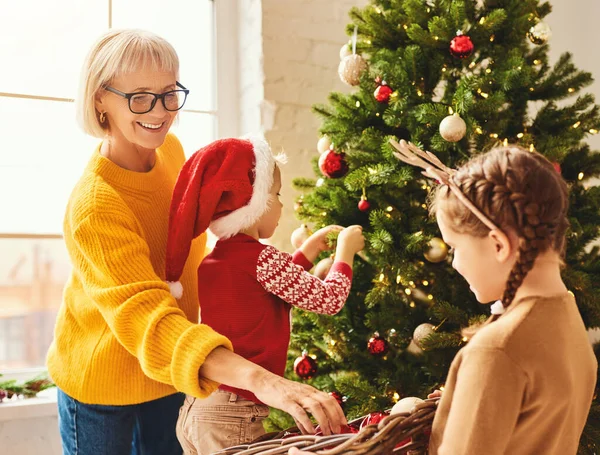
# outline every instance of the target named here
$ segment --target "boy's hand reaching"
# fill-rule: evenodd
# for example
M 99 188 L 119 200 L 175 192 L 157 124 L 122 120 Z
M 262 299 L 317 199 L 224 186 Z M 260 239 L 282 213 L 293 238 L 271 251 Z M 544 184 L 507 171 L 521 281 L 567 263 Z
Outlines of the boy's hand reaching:
M 343 249 L 355 254 L 364 249 L 365 241 L 362 230 L 362 226 L 358 225 L 354 225 L 346 228 L 342 230 L 338 237 L 338 250 Z
M 352 267 L 354 258 L 354 255 L 363 249 L 365 245 L 365 241 L 362 230 L 362 226 L 358 225 L 354 225 L 346 228 L 339 234 L 337 242 L 335 261 L 344 262 Z
M 354 255 L 363 249 L 365 245 L 365 240 L 362 231 L 362 226 L 358 225 L 349 226 L 345 228 L 337 225 L 331 225 L 320 229 L 313 234 L 303 243 L 299 249 L 310 262 L 314 262 L 321 252 L 333 249 L 328 240 L 331 233 L 340 232 L 337 239 L 336 256 L 336 261 L 344 262 L 352 267 Z
M 332 245 L 328 241 L 328 237 L 331 233 L 344 231 L 343 226 L 330 225 L 320 229 L 314 233 L 301 245 L 299 249 L 310 262 L 314 262 L 321 252 L 333 249 Z

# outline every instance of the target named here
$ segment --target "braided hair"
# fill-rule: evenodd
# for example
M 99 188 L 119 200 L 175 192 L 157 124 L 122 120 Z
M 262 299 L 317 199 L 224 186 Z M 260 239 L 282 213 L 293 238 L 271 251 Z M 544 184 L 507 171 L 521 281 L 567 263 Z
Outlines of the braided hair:
M 502 230 L 515 232 L 518 237 L 517 259 L 509 275 L 501 301 L 505 309 L 511 304 L 524 279 L 532 268 L 538 255 L 552 248 L 564 256 L 566 231 L 569 225 L 567 217 L 568 205 L 568 191 L 566 183 L 548 160 L 540 154 L 515 146 L 496 147 L 486 153 L 477 156 L 459 168 L 452 180 L 474 204 Z M 484 237 L 488 235 L 489 230 L 445 185 L 438 187 L 433 199 L 432 211 L 442 210 L 450 221 L 455 232 Z M 492 316 L 493 321 L 500 316 Z

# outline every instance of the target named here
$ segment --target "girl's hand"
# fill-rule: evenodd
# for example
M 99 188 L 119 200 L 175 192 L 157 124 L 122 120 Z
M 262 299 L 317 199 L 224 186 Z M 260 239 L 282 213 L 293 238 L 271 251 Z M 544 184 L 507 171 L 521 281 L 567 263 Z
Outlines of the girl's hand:
M 314 262 L 320 253 L 324 251 L 328 251 L 333 249 L 331 245 L 327 242 L 327 238 L 331 232 L 341 232 L 344 228 L 341 226 L 331 225 L 320 229 L 314 233 L 301 245 L 300 250 L 310 262 Z
M 429 394 L 428 397 L 429 399 L 436 398 L 441 398 L 443 392 L 440 390 L 435 390 L 435 391 Z

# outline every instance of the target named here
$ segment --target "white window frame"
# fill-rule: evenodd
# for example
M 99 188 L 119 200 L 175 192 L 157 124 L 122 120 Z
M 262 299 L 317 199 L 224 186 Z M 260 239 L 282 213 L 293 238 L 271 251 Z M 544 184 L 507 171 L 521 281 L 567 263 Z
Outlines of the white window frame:
M 238 0 L 212 0 L 214 4 L 215 19 L 213 23 L 215 27 L 215 67 L 216 101 L 217 131 L 216 138 L 235 137 L 239 136 L 240 124 L 239 102 L 240 96 L 239 86 L 238 39 L 239 32 L 238 21 Z

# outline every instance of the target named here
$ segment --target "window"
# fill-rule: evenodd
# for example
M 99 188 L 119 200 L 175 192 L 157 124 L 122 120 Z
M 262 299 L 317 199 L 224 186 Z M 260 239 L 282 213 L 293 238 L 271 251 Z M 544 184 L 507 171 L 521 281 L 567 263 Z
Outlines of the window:
M 191 92 L 174 128 L 188 155 L 216 137 L 222 119 L 216 107 L 217 98 L 215 45 L 215 3 L 207 0 L 59 0 L 48 2 L 22 0 L 3 4 L 3 17 L 13 19 L 5 21 L 1 32 L 0 61 L 11 64 L 0 75 L 0 130 L 3 140 L 0 149 L 0 296 L 0 370 L 43 366 L 47 348 L 51 340 L 56 313 L 61 302 L 62 290 L 71 269 L 61 235 L 64 211 L 71 189 L 81 174 L 98 139 L 86 136 L 76 124 L 73 99 L 76 95 L 81 65 L 86 53 L 96 38 L 108 28 L 144 28 L 163 36 L 174 46 L 180 57 L 180 80 Z
M 62 290 L 70 269 L 66 252 L 60 235 L 47 235 L 3 234 L 0 238 L 0 250 L 2 254 L 0 265 L 0 369 L 20 369 L 43 365 L 48 346 L 52 338 L 54 323 L 61 300 Z

